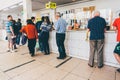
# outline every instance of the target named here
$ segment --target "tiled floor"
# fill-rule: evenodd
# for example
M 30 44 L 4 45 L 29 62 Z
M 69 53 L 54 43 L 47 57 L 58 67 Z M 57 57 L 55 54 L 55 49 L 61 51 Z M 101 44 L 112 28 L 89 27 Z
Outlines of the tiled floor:
M 0 46 L 0 80 L 120 80 L 120 73 L 115 72 L 116 68 L 108 66 L 103 66 L 105 67 L 101 69 L 95 68 L 97 67 L 91 68 L 87 65 L 87 61 L 78 59 L 77 58 L 73 58 L 71 59 L 67 62 L 57 68 L 55 67 L 64 61 L 66 60 L 56 60 L 57 54 L 52 53 L 51 55 L 46 56 L 39 52 L 37 52 L 36 56 L 32 58 L 28 53 L 28 50 L 26 46 L 23 46 L 19 47 L 18 52 L 14 53 L 7 53 L 6 50 L 6 42 L 0 41 L 0 44 L 3 46 Z M 19 65 L 23 64 L 32 60 L 33 60 L 34 60 L 33 62 L 20 66 Z M 4 71 L 8 70 L 10 69 L 11 69 L 12 70 L 5 72 Z M 17 68 L 13 69 L 10 68 L 14 68 L 15 67 Z M 67 60 L 69 58 L 68 56 Z

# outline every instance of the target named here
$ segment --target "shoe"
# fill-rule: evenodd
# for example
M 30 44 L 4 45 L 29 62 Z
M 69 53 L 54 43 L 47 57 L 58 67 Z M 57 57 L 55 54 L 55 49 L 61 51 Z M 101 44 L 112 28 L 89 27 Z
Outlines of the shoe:
M 34 57 L 35 55 L 36 54 L 31 54 L 31 57 Z
M 7 50 L 7 52 L 10 52 L 10 50 Z
M 10 50 L 11 53 L 18 52 L 15 50 Z
M 43 54 L 46 55 L 51 55 L 49 54 Z
M 99 68 L 103 68 L 105 66 L 103 65 L 99 66 L 97 67 Z
M 16 46 L 14 49 L 18 49 Z
M 120 68 L 118 68 L 117 71 L 118 72 L 120 73 Z
M 88 64 L 89 67 L 93 67 L 93 65 Z
M 62 57 L 57 57 L 57 59 L 65 59 L 67 57 L 60 58 Z

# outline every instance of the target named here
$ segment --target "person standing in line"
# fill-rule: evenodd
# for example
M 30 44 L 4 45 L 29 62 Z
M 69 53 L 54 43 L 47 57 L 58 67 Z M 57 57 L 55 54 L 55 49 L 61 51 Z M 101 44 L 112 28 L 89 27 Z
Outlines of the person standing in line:
M 65 59 L 66 57 L 66 52 L 64 44 L 65 38 L 65 36 L 67 24 L 65 20 L 61 18 L 61 16 L 60 12 L 57 12 L 55 16 L 55 17 L 57 21 L 55 22 L 56 36 L 56 41 L 58 48 L 59 53 L 59 57 L 56 58 L 58 59 Z
M 103 55 L 104 45 L 105 41 L 104 43 L 105 35 L 104 34 L 105 32 L 106 22 L 104 18 L 100 17 L 100 12 L 99 11 L 95 11 L 94 13 L 94 17 L 88 21 L 88 27 L 87 31 L 89 32 L 90 30 L 90 54 L 89 61 L 88 65 L 91 67 L 95 66 L 94 65 L 94 57 L 96 52 L 97 56 L 97 62 L 98 68 L 102 68 L 104 66 L 103 61 Z
M 28 46 L 29 52 L 31 56 L 31 57 L 35 56 L 35 48 L 36 42 L 38 38 L 37 30 L 36 29 L 35 25 L 33 25 L 33 23 L 31 19 L 28 19 L 27 21 L 27 25 L 20 30 L 20 32 L 22 32 L 26 34 L 28 39 Z
M 41 31 L 40 35 L 42 40 L 44 52 L 45 52 L 45 55 L 49 55 L 50 54 L 49 43 L 48 44 L 49 38 L 49 32 L 52 27 L 52 25 L 51 24 L 48 16 L 47 16 L 43 18 L 45 19 L 44 20 L 42 24 L 41 25 Z
M 41 35 L 41 31 L 43 31 L 39 28 L 41 28 L 41 24 L 42 24 L 44 20 L 44 15 L 41 20 L 42 21 L 37 21 L 36 26 L 38 34 L 39 39 L 38 43 L 39 41 L 39 50 L 42 52 L 44 52 L 42 40 Z
M 14 52 L 13 48 L 13 44 L 12 37 L 16 36 L 15 35 L 13 30 L 12 21 L 13 19 L 11 15 L 8 15 L 7 18 L 8 20 L 6 24 L 6 29 L 8 42 L 8 48 L 7 52 Z
M 36 24 L 34 15 L 32 18 L 31 16 L 31 19 L 34 25 Z
M 113 24 L 115 30 L 117 34 L 117 40 L 118 44 L 116 46 L 114 50 L 114 55 L 119 64 L 120 64 L 120 12 L 119 14 L 119 18 L 115 19 L 114 23 Z M 120 74 L 120 68 L 119 68 L 117 70 Z
M 17 31 L 16 21 L 14 20 L 12 20 L 12 23 L 13 31 L 15 35 L 15 37 L 13 39 L 12 37 L 13 43 L 13 49 L 17 49 L 16 44 L 16 37 L 18 33 L 20 31 Z
M 22 35 L 20 31 L 22 27 L 21 19 L 19 17 L 16 23 L 17 29 L 16 42 L 17 45 L 20 45 L 20 39 L 21 35 Z

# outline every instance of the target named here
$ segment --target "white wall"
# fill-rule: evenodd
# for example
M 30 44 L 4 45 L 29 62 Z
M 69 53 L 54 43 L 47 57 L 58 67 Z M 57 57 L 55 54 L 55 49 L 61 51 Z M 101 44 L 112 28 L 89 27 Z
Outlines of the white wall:
M 83 3 L 79 3 L 79 2 L 73 5 L 69 5 L 65 6 L 64 5 L 58 6 L 57 7 L 56 11 L 60 11 L 59 12 L 71 9 L 75 9 L 80 8 L 92 6 L 96 6 L 97 11 L 98 10 L 103 9 L 111 9 L 113 12 L 113 17 L 117 17 L 116 13 L 119 12 L 120 12 L 120 0 L 94 0 L 96 1 L 92 1 Z M 34 11 L 34 13 L 40 12 L 38 13 L 42 14 L 50 12 L 50 10 L 45 9 L 43 9 L 41 10 Z

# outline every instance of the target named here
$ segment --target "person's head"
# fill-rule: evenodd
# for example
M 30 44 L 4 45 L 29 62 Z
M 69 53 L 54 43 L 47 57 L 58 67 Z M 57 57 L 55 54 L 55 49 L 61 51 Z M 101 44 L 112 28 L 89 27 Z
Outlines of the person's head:
M 50 24 L 50 20 L 48 16 L 45 16 L 43 21 L 46 22 L 48 23 L 46 24 Z
M 35 17 L 31 17 L 31 19 L 34 23 L 35 21 Z
M 33 24 L 32 20 L 31 19 L 27 19 L 26 23 L 27 21 L 27 26 L 29 24 Z
M 16 22 L 15 20 L 11 20 L 14 25 Z
M 10 15 L 8 15 L 7 18 L 9 21 L 13 20 L 12 16 Z
M 94 13 L 94 17 L 99 16 L 100 16 L 100 12 L 99 11 L 95 11 Z
M 21 22 L 21 20 L 22 19 L 18 18 L 18 22 Z
M 44 21 L 44 16 L 42 16 L 41 21 Z
M 120 14 L 119 12 L 119 16 L 120 18 Z
M 74 23 L 77 23 L 77 20 L 74 20 Z
M 61 16 L 60 12 L 56 12 L 55 17 L 57 20 L 61 17 Z

